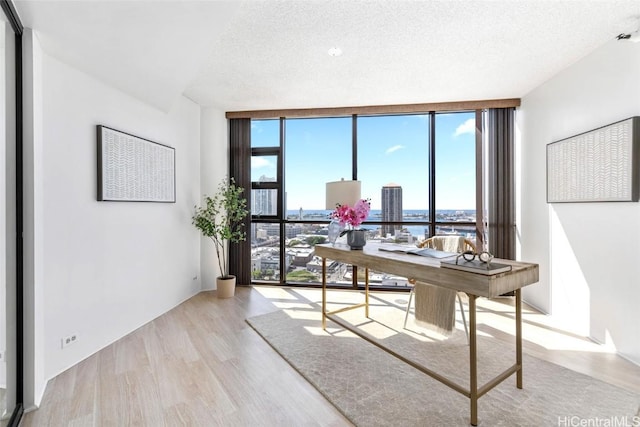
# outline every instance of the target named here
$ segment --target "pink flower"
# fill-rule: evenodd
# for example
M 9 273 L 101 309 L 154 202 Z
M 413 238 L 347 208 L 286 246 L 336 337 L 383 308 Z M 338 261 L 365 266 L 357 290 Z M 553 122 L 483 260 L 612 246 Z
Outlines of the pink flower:
M 369 199 L 360 199 L 353 208 L 347 205 L 338 205 L 335 210 L 330 216 L 333 219 L 337 219 L 341 225 L 349 225 L 354 228 L 359 226 L 364 221 L 367 219 L 370 209 L 370 204 Z

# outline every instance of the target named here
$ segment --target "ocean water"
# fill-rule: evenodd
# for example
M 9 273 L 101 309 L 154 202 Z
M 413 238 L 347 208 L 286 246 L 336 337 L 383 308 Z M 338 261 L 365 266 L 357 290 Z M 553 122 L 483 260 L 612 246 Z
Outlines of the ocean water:
M 474 208 L 466 210 L 436 210 L 436 221 L 451 222 L 474 222 L 476 217 Z M 287 213 L 287 219 L 312 220 L 325 221 L 330 219 L 329 216 L 332 211 L 326 210 L 307 210 L 297 211 L 289 210 Z M 440 226 L 436 225 L 437 234 L 453 234 L 466 236 L 475 232 L 472 226 Z M 429 210 L 404 210 L 403 222 L 428 222 L 429 218 Z M 403 226 L 414 236 L 418 238 L 425 238 L 428 234 L 428 225 L 422 225 L 408 226 Z M 381 210 L 371 210 L 368 219 L 370 221 L 382 221 L 382 214 Z M 360 227 L 369 230 L 375 230 L 379 228 L 379 225 L 365 223 Z
M 328 219 L 331 212 L 331 210 L 287 210 L 287 218 L 306 219 Z M 475 218 L 475 209 L 462 209 L 458 210 L 436 210 L 436 216 L 452 218 L 451 220 L 455 220 L 455 218 L 466 218 L 471 217 Z M 403 210 L 403 221 L 428 221 L 429 210 Z M 369 216 L 368 220 L 375 221 L 380 221 L 382 217 L 382 210 L 371 210 Z

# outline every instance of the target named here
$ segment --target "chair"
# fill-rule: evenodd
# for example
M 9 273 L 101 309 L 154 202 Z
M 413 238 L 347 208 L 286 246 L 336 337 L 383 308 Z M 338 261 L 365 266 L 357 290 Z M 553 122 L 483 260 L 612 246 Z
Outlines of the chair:
M 420 243 L 417 247 L 423 247 L 450 252 L 454 252 L 461 253 L 467 251 L 477 251 L 474 245 L 470 240 L 460 236 L 434 236 Z M 408 317 L 416 283 L 415 279 L 409 279 L 409 283 L 415 284 L 410 291 L 409 300 L 405 315 L 404 324 L 404 328 L 406 328 Z M 456 291 L 456 295 L 462 316 L 466 336 L 469 340 L 468 328 L 465 313 L 460 295 Z

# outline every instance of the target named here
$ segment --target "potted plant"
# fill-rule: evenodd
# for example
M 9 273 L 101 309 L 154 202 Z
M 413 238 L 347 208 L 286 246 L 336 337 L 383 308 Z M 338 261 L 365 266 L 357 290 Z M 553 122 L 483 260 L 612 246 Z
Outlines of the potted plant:
M 340 226 L 347 227 L 340 234 L 340 236 L 347 234 L 347 243 L 351 249 L 357 250 L 361 250 L 366 243 L 365 234 L 365 230 L 361 230 L 359 227 L 367 218 L 370 211 L 370 204 L 369 199 L 359 199 L 353 207 L 346 204 L 338 204 L 335 210 L 330 214 L 330 218 L 338 220 Z
M 219 184 L 216 193 L 211 197 L 205 195 L 203 206 L 195 206 L 195 212 L 192 218 L 193 224 L 205 237 L 209 237 L 214 243 L 220 271 L 220 275 L 216 280 L 218 298 L 226 298 L 234 296 L 236 281 L 236 277 L 229 274 L 228 257 L 229 244 L 241 242 L 246 240 L 246 236 L 244 220 L 248 214 L 246 198 L 242 194 L 244 189 L 236 185 L 233 178 L 228 179 L 224 178 Z

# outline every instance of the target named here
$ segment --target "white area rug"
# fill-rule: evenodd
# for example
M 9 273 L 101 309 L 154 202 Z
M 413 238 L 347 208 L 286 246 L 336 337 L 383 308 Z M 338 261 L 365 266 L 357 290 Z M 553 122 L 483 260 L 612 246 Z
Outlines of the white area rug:
M 329 321 L 327 331 L 322 331 L 319 311 L 291 309 L 279 311 L 247 319 L 248 323 L 285 359 L 357 426 L 469 426 L 469 399 L 408 365 L 372 344 Z M 524 389 L 516 389 L 514 374 L 478 400 L 478 426 L 510 426 L 640 425 L 640 396 L 602 381 L 524 354 Z M 373 321 L 354 311 L 343 313 L 340 318 L 351 323 L 402 355 L 468 388 L 468 349 L 464 332 L 457 331 L 448 341 L 433 341 L 416 339 L 377 319 Z M 479 386 L 483 385 L 486 381 L 515 363 L 515 347 L 494 338 L 479 335 Z

